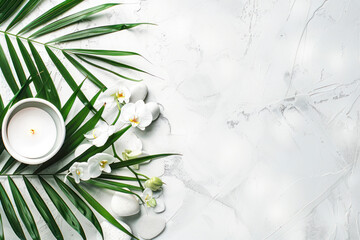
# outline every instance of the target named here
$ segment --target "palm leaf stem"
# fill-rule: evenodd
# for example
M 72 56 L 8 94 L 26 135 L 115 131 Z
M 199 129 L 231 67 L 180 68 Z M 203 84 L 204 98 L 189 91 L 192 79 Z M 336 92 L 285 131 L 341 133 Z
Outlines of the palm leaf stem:
M 0 34 L 1 33 L 5 35 L 6 34 L 13 37 L 17 37 L 23 40 L 30 41 L 33 43 L 35 43 L 41 45 L 50 47 L 54 49 L 56 49 L 61 51 L 64 49 L 59 48 L 49 44 L 44 43 L 34 40 L 30 38 L 24 37 L 20 35 L 14 34 L 6 31 L 0 30 Z

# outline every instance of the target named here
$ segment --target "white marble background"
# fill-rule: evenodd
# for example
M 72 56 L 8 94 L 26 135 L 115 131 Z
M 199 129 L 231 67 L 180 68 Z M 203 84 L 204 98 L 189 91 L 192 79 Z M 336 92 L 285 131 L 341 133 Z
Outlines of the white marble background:
M 161 118 L 143 135 L 146 150 L 153 153 L 175 151 L 183 154 L 183 158 L 170 158 L 145 167 L 149 174 L 162 175 L 167 184 L 164 193 L 167 209 L 163 215 L 167 220 L 167 229 L 157 239 L 171 240 L 196 239 L 218 240 L 275 239 L 279 240 L 326 239 L 359 239 L 360 193 L 359 138 L 360 81 L 359 52 L 360 2 L 355 0 L 223 0 L 149 0 L 137 2 L 130 1 L 101 15 L 102 21 L 86 22 L 70 27 L 74 30 L 96 25 L 129 22 L 153 22 L 159 26 L 148 26 L 68 45 L 95 48 L 110 48 L 140 52 L 153 64 L 137 59 L 129 60 L 162 78 L 143 76 L 150 89 L 149 99 L 157 101 L 163 106 Z M 53 71 L 53 75 L 65 96 L 68 91 L 60 75 Z M 101 79 L 109 85 L 115 80 L 110 75 L 103 74 Z M 43 10 L 60 1 L 49 1 L 39 7 Z M 96 89 L 89 83 L 85 87 L 88 94 L 93 94 Z M 102 196 L 103 206 L 108 206 L 108 196 Z M 94 0 L 88 0 L 87 6 L 99 4 Z M 70 12 L 84 8 L 84 3 Z M 137 221 L 129 218 L 130 223 Z

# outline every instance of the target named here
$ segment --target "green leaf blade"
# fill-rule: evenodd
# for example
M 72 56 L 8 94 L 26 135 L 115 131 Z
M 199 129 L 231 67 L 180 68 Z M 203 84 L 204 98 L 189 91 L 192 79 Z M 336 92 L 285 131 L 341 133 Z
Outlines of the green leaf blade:
M 0 216 L 0 240 L 4 240 L 5 239 L 4 236 L 4 232 L 3 223 L 1 215 Z
M 93 37 L 107 34 L 116 32 L 133 28 L 137 26 L 147 24 L 152 24 L 150 23 L 130 23 L 126 24 L 119 24 L 103 26 L 82 30 L 62 36 L 55 39 L 47 43 L 57 43 L 73 41 L 77 40 L 90 38 Z
M 67 205 L 57 192 L 56 192 L 50 184 L 41 177 L 39 177 L 41 183 L 49 197 L 59 212 L 67 223 L 76 231 L 80 234 L 83 239 L 86 239 L 86 237 L 83 229 L 80 223 L 74 214 Z
M 30 38 L 34 38 L 42 36 L 49 33 L 53 32 L 70 25 L 78 22 L 89 17 L 90 16 L 114 6 L 119 5 L 119 4 L 110 3 L 108 4 L 104 4 L 87 9 L 68 16 L 58 20 L 52 23 L 45 26 L 30 36 Z
M 75 191 L 74 191 L 66 184 L 57 177 L 55 177 L 55 179 L 59 187 L 73 204 L 80 212 L 83 215 L 91 222 L 101 235 L 103 239 L 103 232 L 100 224 L 98 220 L 95 215 L 85 202 L 79 197 Z
M 85 80 L 84 80 L 73 93 L 69 98 L 62 108 L 61 109 L 61 113 L 63 117 L 64 120 L 66 120 L 69 113 L 73 105 L 80 90 Z
M 36 240 L 40 239 L 40 237 L 35 221 L 31 212 L 29 208 L 19 190 L 15 183 L 9 175 L 8 179 L 10 187 L 14 200 L 16 206 L 18 210 L 19 215 L 22 220 L 32 239 L 36 239 Z
M 14 166 L 17 161 L 12 157 L 10 156 L 9 158 L 2 168 L 0 172 L 0 174 L 4 174 L 5 173 L 13 166 Z
M 88 64 L 103 70 L 111 73 L 124 79 L 136 82 L 139 82 L 143 80 L 140 79 L 135 79 L 127 77 L 111 70 L 101 66 L 89 61 L 78 55 L 76 55 L 77 57 Z
M 50 21 L 74 7 L 83 1 L 84 0 L 66 0 L 61 3 L 55 6 L 31 22 L 22 29 L 20 30 L 19 34 L 28 32 Z
M 86 106 L 84 106 L 82 110 L 66 125 L 66 138 L 67 138 L 74 134 L 77 129 L 78 129 L 85 119 L 89 113 L 90 111 L 90 107 Z M 94 104 L 101 93 L 100 89 L 93 97 L 90 101 L 89 104 L 92 106 Z
M 17 41 L 19 48 L 24 60 L 28 70 L 29 71 L 34 83 L 35 88 L 38 94 L 40 93 L 39 97 L 40 97 L 47 100 L 47 98 L 45 94 L 43 94 L 41 90 L 42 90 L 43 84 L 34 62 L 33 61 L 29 53 L 26 48 L 22 42 L 18 37 L 17 40 Z
M 6 33 L 5 36 L 5 37 L 10 55 L 18 78 L 21 85 L 21 86 L 25 84 L 27 79 L 21 63 L 19 58 L 13 45 L 10 39 Z M 26 92 L 26 97 L 32 97 L 32 94 L 30 89 L 27 89 Z
M 114 56 L 141 56 L 141 55 L 135 52 L 126 51 L 110 50 L 91 49 L 64 49 L 64 51 L 72 53 L 86 54 L 91 55 L 97 55 Z
M 27 178 L 23 176 L 24 181 L 28 191 L 30 195 L 35 206 L 47 225 L 54 236 L 57 240 L 62 240 L 64 239 L 62 234 L 56 222 L 49 209 L 40 195 L 35 188 Z
M 72 63 L 74 67 L 75 67 L 86 77 L 95 84 L 98 88 L 102 89 L 106 89 L 106 86 L 98 79 L 89 71 L 82 65 L 71 56 L 67 53 L 63 51 L 64 56 Z
M 62 63 L 58 57 L 51 51 L 49 47 L 45 46 L 45 48 L 49 56 L 58 70 L 65 80 L 72 90 L 75 92 L 78 87 L 74 79 L 66 68 Z M 83 104 L 87 106 L 92 108 L 92 106 L 82 91 L 80 90 L 78 94 L 79 99 L 83 102 Z
M 5 54 L 1 45 L 0 46 L 0 68 L 2 71 L 6 81 L 8 84 L 11 90 L 14 94 L 19 90 L 19 88 L 14 77 L 7 59 Z
M 163 154 L 159 154 L 144 156 L 136 158 L 111 164 L 111 168 L 114 169 L 115 169 L 132 166 L 132 165 L 139 164 L 145 162 L 149 160 L 161 158 L 170 156 L 174 155 L 178 155 L 180 154 L 170 153 L 165 153 Z
M 15 13 L 16 11 L 21 5 L 24 1 L 25 0 L 12 0 L 10 5 L 8 1 L 7 4 L 5 0 L 5 3 L 0 10 L 0 24 L 1 24 Z
M 0 182 L 0 201 L 6 216 L 15 234 L 22 240 L 26 240 L 24 233 L 20 224 L 19 219 L 18 219 L 13 206 L 2 184 Z
M 20 11 L 16 16 L 11 22 L 6 29 L 6 31 L 10 30 L 10 29 L 23 19 L 25 17 L 33 10 L 35 9 L 38 4 L 39 4 L 41 0 L 30 0 Z
M 46 93 L 48 100 L 52 103 L 59 109 L 61 109 L 61 104 L 57 91 L 55 87 L 52 79 L 49 72 L 46 67 L 40 55 L 31 41 L 28 41 L 29 46 L 35 60 L 35 62 L 37 66 L 45 88 Z

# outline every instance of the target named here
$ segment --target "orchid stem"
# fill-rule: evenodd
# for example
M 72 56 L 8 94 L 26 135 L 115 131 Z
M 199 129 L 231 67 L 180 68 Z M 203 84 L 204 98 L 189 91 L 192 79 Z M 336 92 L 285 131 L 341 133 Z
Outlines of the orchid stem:
M 113 125 L 115 125 L 119 118 L 121 111 L 120 109 L 119 111 L 116 118 L 115 119 L 112 124 Z

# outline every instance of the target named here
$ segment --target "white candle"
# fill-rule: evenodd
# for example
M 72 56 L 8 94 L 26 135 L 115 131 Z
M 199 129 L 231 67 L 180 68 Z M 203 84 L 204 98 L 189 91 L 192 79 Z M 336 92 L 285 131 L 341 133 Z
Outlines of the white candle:
M 11 146 L 16 152 L 24 157 L 31 158 L 38 158 L 43 156 L 49 153 L 52 149 L 56 141 L 57 136 L 57 132 L 55 123 L 53 119 L 50 114 L 43 110 L 39 108 L 35 107 L 28 107 L 23 109 L 18 112 L 10 119 L 7 130 L 8 139 Z

